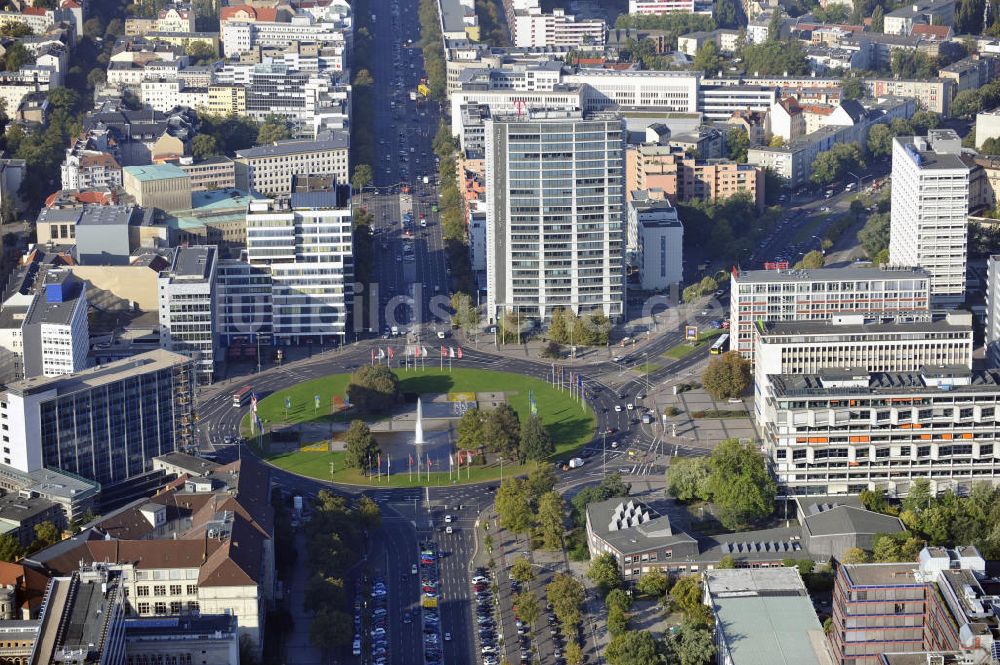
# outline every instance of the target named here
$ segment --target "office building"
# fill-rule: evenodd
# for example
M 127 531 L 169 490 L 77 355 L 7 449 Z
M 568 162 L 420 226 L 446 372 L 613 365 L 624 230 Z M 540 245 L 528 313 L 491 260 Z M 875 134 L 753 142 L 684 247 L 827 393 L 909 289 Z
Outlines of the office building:
M 614 320 L 622 316 L 624 304 L 624 235 L 625 209 L 623 155 L 624 135 L 621 117 L 609 114 L 585 115 L 577 111 L 541 111 L 515 116 L 494 116 L 486 124 L 487 284 L 487 313 L 492 321 L 503 311 L 515 311 L 525 316 L 547 319 L 554 308 L 565 308 L 581 314 L 597 310 Z
M 186 613 L 178 616 L 144 617 L 130 617 L 125 619 L 125 647 L 129 665 L 155 665 L 168 662 L 214 665 L 239 663 L 239 629 L 236 615 L 230 614 L 203 615 L 195 613 Z
M 838 565 L 833 595 L 833 625 L 827 636 L 835 665 L 903 665 L 907 663 L 965 663 L 986 664 L 996 662 L 1000 629 L 995 611 L 998 590 L 995 580 L 988 575 L 986 562 L 974 545 L 951 548 L 929 547 L 922 549 L 916 562 Z
M 705 159 L 690 157 L 691 152 L 671 145 L 646 144 L 627 147 L 625 155 L 627 196 L 631 197 L 633 191 L 660 189 L 672 203 L 696 200 L 711 202 L 723 200 L 738 193 L 746 193 L 762 211 L 765 201 L 763 169 L 747 164 L 741 164 L 727 159 Z
M 953 23 L 956 4 L 954 0 L 918 0 L 912 3 L 886 13 L 884 21 L 884 33 L 888 35 L 910 35 L 916 25 L 936 25 L 949 26 Z
M 573 14 L 566 14 L 565 9 L 555 8 L 548 12 L 543 12 L 539 6 L 535 5 L 523 10 L 515 11 L 513 31 L 514 42 L 516 47 L 558 47 L 603 46 L 606 28 L 603 19 L 577 19 Z
M 230 58 L 252 50 L 257 47 L 286 46 L 295 42 L 305 42 L 323 45 L 345 45 L 347 41 L 343 27 L 324 21 L 317 21 L 305 13 L 294 16 L 290 21 L 243 21 L 232 19 L 226 21 L 221 27 L 224 56 Z
M 185 356 L 162 350 L 157 350 L 125 360 L 59 377 L 34 377 L 10 384 L 0 398 L 0 415 L 8 426 L 2 437 L 2 463 L 25 474 L 47 467 L 62 470 L 107 486 L 126 482 L 150 470 L 155 456 L 192 445 L 193 439 L 193 362 Z
M 295 174 L 326 175 L 333 176 L 337 184 L 344 185 L 349 183 L 349 167 L 348 152 L 350 141 L 348 131 L 333 131 L 314 140 L 294 139 L 275 142 L 271 145 L 254 147 L 236 152 L 236 174 L 237 184 L 241 189 L 269 196 L 288 196 L 292 191 L 292 179 Z
M 889 250 L 891 264 L 923 267 L 931 273 L 931 299 L 934 306 L 955 306 L 964 302 L 967 258 L 967 222 L 970 168 L 961 158 L 961 140 L 953 130 L 930 130 L 927 137 L 896 137 L 893 143 L 893 175 L 890 242 Z
M 809 594 L 797 568 L 793 567 L 707 570 L 704 574 L 704 600 L 715 620 L 716 662 L 720 665 L 756 665 L 764 662 L 775 665 L 825 665 L 824 634 Z
M 225 347 L 244 345 L 254 347 L 259 344 L 271 345 L 273 329 L 273 307 L 272 296 L 273 288 L 270 268 L 266 265 L 250 265 L 245 253 L 241 258 L 220 261 L 218 267 L 217 307 L 220 344 Z
M 290 197 L 252 200 L 247 215 L 247 258 L 251 266 L 269 267 L 272 283 L 272 316 L 275 344 L 320 343 L 343 342 L 347 331 L 348 306 L 353 292 L 354 274 L 350 186 L 337 184 L 335 176 L 295 176 L 292 180 Z
M 730 282 L 730 348 L 740 352 L 746 359 L 753 360 L 754 326 L 757 322 L 802 321 L 823 321 L 839 314 L 874 312 L 906 312 L 925 311 L 930 308 L 930 274 L 920 268 L 874 268 L 853 266 L 844 268 L 761 270 L 733 270 Z
M 220 155 L 215 155 L 198 162 L 187 159 L 182 159 L 178 166 L 190 177 L 191 192 L 207 191 L 236 188 L 236 174 L 235 163 L 231 158 Z
M 652 15 L 666 14 L 675 12 L 686 13 L 696 13 L 696 4 L 695 0 L 629 0 L 629 14 Z
M 988 258 L 987 265 L 986 311 L 987 313 L 985 335 L 986 355 L 987 361 L 991 367 L 1000 367 L 1000 255 L 993 255 Z
M 949 364 L 971 368 L 972 348 L 972 314 L 959 311 L 925 311 L 916 312 L 837 314 L 824 321 L 753 322 L 755 389 L 758 396 L 766 396 L 769 374 L 814 374 L 825 369 L 861 368 L 869 372 L 917 372 L 925 365 Z
M 82 565 L 102 565 L 117 573 L 128 617 L 162 620 L 160 628 L 174 624 L 184 632 L 182 622 L 199 616 L 226 615 L 234 617 L 240 638 L 247 638 L 260 653 L 267 611 L 275 599 L 274 526 L 269 467 L 248 455 L 233 463 L 214 468 L 200 476 L 182 476 L 152 497 L 139 499 L 103 517 L 77 535 L 33 554 L 30 566 L 57 576 L 70 574 Z M 182 645 L 172 645 L 161 641 L 165 653 L 186 648 Z
M 635 193 L 628 205 L 627 234 L 627 253 L 629 264 L 638 269 L 640 288 L 645 291 L 664 290 L 682 281 L 684 229 L 675 209 L 663 196 L 651 196 L 650 192 L 640 191 Z
M 199 380 L 210 384 L 213 380 L 218 344 L 216 306 L 216 294 L 218 249 L 213 246 L 196 246 L 192 247 L 180 247 L 175 250 L 170 268 L 159 275 L 159 334 L 161 347 L 169 351 L 183 354 L 194 360 Z

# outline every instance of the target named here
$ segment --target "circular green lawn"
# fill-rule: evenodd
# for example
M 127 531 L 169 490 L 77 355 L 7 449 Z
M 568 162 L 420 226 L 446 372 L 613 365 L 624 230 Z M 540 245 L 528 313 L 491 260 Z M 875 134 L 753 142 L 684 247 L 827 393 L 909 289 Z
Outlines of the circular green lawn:
M 529 392 L 534 394 L 538 414 L 551 435 L 556 447 L 554 458 L 567 455 L 590 440 L 595 426 L 594 414 L 589 407 L 572 397 L 568 391 L 562 391 L 541 380 L 513 373 L 461 368 L 450 371 L 435 369 L 397 372 L 402 393 L 437 394 L 453 392 L 504 392 L 507 402 L 523 420 L 530 415 Z M 335 374 L 291 386 L 267 396 L 258 402 L 258 413 L 267 431 L 275 425 L 350 419 L 349 413 L 341 411 L 350 374 Z M 377 481 L 343 465 L 343 453 L 301 449 L 295 452 L 268 454 L 266 447 L 261 452 L 275 465 L 289 471 L 320 479 L 346 483 L 375 485 Z M 381 484 L 388 486 L 442 485 L 451 482 L 448 472 L 437 472 L 421 475 L 421 481 L 395 470 L 388 480 L 383 477 Z M 500 476 L 499 464 L 473 467 L 468 475 L 464 469 L 460 483 L 491 480 Z M 504 475 L 522 473 L 523 467 L 504 464 Z M 250 437 L 250 419 L 247 413 L 240 427 L 244 435 Z

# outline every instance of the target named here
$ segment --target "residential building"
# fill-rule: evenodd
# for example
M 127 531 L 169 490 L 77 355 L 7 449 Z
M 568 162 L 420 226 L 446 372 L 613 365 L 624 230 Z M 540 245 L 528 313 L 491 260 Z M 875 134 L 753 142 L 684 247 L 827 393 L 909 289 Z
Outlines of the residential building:
M 215 246 L 178 247 L 174 252 L 173 260 L 169 270 L 159 273 L 159 320 L 160 344 L 162 348 L 188 356 L 194 360 L 199 379 L 209 384 L 213 380 L 218 344 L 216 306 L 216 292 L 218 251 Z
M 244 344 L 252 347 L 258 343 L 268 345 L 272 344 L 273 326 L 273 288 L 270 268 L 266 265 L 251 265 L 245 255 L 238 259 L 220 260 L 218 267 L 217 310 L 219 319 L 218 328 L 221 346 L 228 347 Z
M 987 261 L 988 272 L 986 294 L 986 322 L 985 335 L 986 357 L 990 367 L 1000 367 L 1000 255 L 991 255 Z
M 79 142 L 67 150 L 66 157 L 61 167 L 61 181 L 63 189 L 83 190 L 90 189 L 102 189 L 122 186 L 122 168 L 112 154 L 108 152 L 88 149 Z
M 175 164 L 158 164 L 145 166 L 128 166 L 123 169 L 123 185 L 125 192 L 135 199 L 136 204 L 144 208 L 158 208 L 164 211 L 186 210 L 191 208 L 192 204 L 191 194 L 192 188 L 189 175 Z
M 154 456 L 192 445 L 193 439 L 193 363 L 184 356 L 162 350 L 157 350 L 125 360 L 59 377 L 33 377 L 9 384 L 0 401 L 0 415 L 10 427 L 3 435 L 3 464 L 26 474 L 47 467 L 68 472 L 107 486 L 126 482 L 150 470 Z
M 259 46 L 287 46 L 294 42 L 312 42 L 325 45 L 343 45 L 348 41 L 343 27 L 327 22 L 317 21 L 307 14 L 300 13 L 287 22 L 269 21 L 242 21 L 231 19 L 221 25 L 221 34 L 224 56 L 228 59 Z
M 675 12 L 688 13 L 703 13 L 708 14 L 712 13 L 711 5 L 693 0 L 629 0 L 629 14 L 652 15 L 657 15 Z
M 863 79 L 868 97 L 880 98 L 889 96 L 894 97 L 915 99 L 921 108 L 946 116 L 950 115 L 950 103 L 954 96 L 953 90 L 954 82 L 949 79 L 895 79 L 891 78 L 883 79 L 865 78 Z
M 719 201 L 738 193 L 747 193 L 762 211 L 765 202 L 764 183 L 765 179 L 762 170 L 755 166 L 722 159 L 699 159 L 690 157 L 687 151 L 669 146 L 642 144 L 637 146 L 629 146 L 625 153 L 625 177 L 627 198 L 631 198 L 636 190 L 660 190 L 673 203 L 690 200 Z
M 272 315 L 275 344 L 298 344 L 313 340 L 319 343 L 342 342 L 347 332 L 348 304 L 352 298 L 354 272 L 352 234 L 352 214 L 350 206 L 350 185 L 339 185 L 333 176 L 295 176 L 292 181 L 290 197 L 251 200 L 247 214 L 247 255 L 250 266 L 269 266 L 272 280 Z
M 664 290 L 683 281 L 683 241 L 684 229 L 676 210 L 664 196 L 645 191 L 635 192 L 628 206 L 627 233 L 626 248 L 629 264 L 638 269 L 640 288 L 645 291 Z
M 806 134 L 806 124 L 803 112 L 797 101 L 792 96 L 778 101 L 771 107 L 769 116 L 771 132 L 774 136 L 779 136 L 787 142 Z
M 331 175 L 339 185 L 349 183 L 349 165 L 348 152 L 350 141 L 349 134 L 344 131 L 334 131 L 319 137 L 315 140 L 293 139 L 276 142 L 272 145 L 260 146 L 238 151 L 235 158 L 237 186 L 241 189 L 269 196 L 286 196 L 292 192 L 292 179 L 295 174 Z
M 240 638 L 248 638 L 260 653 L 267 611 L 275 597 L 274 542 L 274 514 L 270 503 L 271 483 L 269 468 L 249 455 L 235 462 L 216 468 L 202 476 L 181 476 L 152 497 L 141 498 L 105 515 L 79 534 L 34 554 L 28 564 L 33 568 L 56 576 L 70 574 L 83 566 L 102 566 L 118 576 L 126 612 L 130 618 L 159 619 L 160 623 L 149 622 L 164 629 L 177 621 L 182 644 L 161 643 L 164 654 L 177 653 L 177 662 L 188 662 L 180 656 L 190 647 L 192 635 L 183 628 L 184 622 L 196 620 L 197 616 L 226 615 L 234 617 Z M 213 650 L 223 646 L 218 642 L 213 642 Z M 208 654 L 197 656 L 198 663 Z
M 600 19 L 577 19 L 573 14 L 566 14 L 565 9 L 555 8 L 549 12 L 543 12 L 539 6 L 535 5 L 516 12 L 513 30 L 514 44 L 519 47 L 538 47 L 561 46 L 575 47 L 586 46 L 603 46 L 606 28 L 604 21 Z
M 934 306 L 955 306 L 964 302 L 967 258 L 967 217 L 969 206 L 969 167 L 961 158 L 961 140 L 953 130 L 930 130 L 927 137 L 898 137 L 893 140 L 893 178 L 889 253 L 891 264 L 924 267 L 931 275 L 931 299 Z
M 677 39 L 677 50 L 691 57 L 695 56 L 700 48 L 711 41 L 723 53 L 734 53 L 738 47 L 739 31 L 730 29 L 717 29 L 710 31 L 700 31 L 680 35 Z M 711 75 L 715 72 L 706 72 L 707 75 Z
M 26 491 L 0 495 L 0 532 L 16 539 L 22 548 L 27 548 L 38 539 L 33 527 L 49 521 L 58 529 L 64 529 L 67 523 L 60 505 L 47 499 L 36 496 Z M 0 610 L 5 609 L 0 600 Z
M 954 20 L 955 0 L 917 0 L 911 4 L 896 9 L 885 14 L 883 30 L 885 34 L 894 35 L 909 35 L 913 30 L 914 26 L 921 24 L 951 26 Z
M 754 327 L 757 322 L 770 323 L 784 321 L 825 321 L 838 315 L 865 312 L 905 312 L 926 311 L 930 309 L 930 274 L 922 268 L 873 268 L 852 266 L 844 268 L 777 270 L 734 270 L 731 275 L 730 302 L 730 349 L 738 351 L 749 360 L 754 361 Z
M 46 93 L 59 86 L 59 74 L 50 67 L 45 67 L 33 65 L 23 65 L 18 71 L 6 71 L 0 72 L 0 99 L 6 109 L 10 109 L 13 115 L 20 108 L 25 100 L 35 93 L 42 92 Z
M 906 663 L 989 663 L 996 660 L 998 621 L 993 609 L 998 589 L 988 573 L 986 561 L 973 545 L 953 548 L 925 547 L 915 562 L 858 564 L 842 564 L 838 566 L 833 595 L 833 624 L 828 636 L 834 662 L 838 665 L 902 665 Z
M 487 286 L 487 313 L 495 321 L 502 309 L 546 320 L 555 308 L 567 308 L 579 314 L 597 310 L 614 320 L 624 313 L 624 138 L 621 117 L 610 114 L 584 114 L 578 111 L 533 111 L 525 115 L 491 117 L 486 124 Z
M 703 573 L 704 603 L 710 608 L 715 627 L 716 662 L 720 665 L 753 665 L 764 662 L 776 665 L 824 665 L 828 662 L 823 644 L 825 637 L 810 596 L 797 567 L 714 569 Z

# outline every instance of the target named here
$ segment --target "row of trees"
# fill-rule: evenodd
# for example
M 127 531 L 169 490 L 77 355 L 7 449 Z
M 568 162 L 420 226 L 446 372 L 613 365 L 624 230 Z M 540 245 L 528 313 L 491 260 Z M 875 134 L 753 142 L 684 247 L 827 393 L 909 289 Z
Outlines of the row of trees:
M 564 650 L 564 657 L 568 665 L 578 665 L 583 662 L 582 652 L 577 638 L 582 620 L 582 609 L 586 596 L 586 591 L 582 584 L 572 576 L 562 573 L 557 573 L 546 587 L 546 598 L 552 606 L 552 610 L 562 629 L 562 634 L 567 636 L 567 644 Z
M 698 283 L 687 286 L 682 292 L 684 303 L 691 303 L 701 297 L 713 294 L 718 289 L 719 285 L 716 279 L 711 276 L 706 276 Z
M 810 179 L 814 183 L 821 186 L 825 186 L 842 179 L 850 172 L 866 168 L 863 150 L 860 144 L 856 142 L 849 143 L 837 143 L 828 150 L 819 153 L 813 161 Z
M 678 214 L 685 222 L 684 245 L 693 251 L 700 247 L 711 246 L 715 255 L 728 261 L 737 261 L 741 254 L 752 249 L 760 238 L 773 226 L 780 213 L 780 209 L 772 208 L 761 213 L 748 192 L 739 192 L 725 199 L 713 201 L 690 200 L 677 203 Z
M 978 88 L 962 91 L 955 96 L 950 107 L 952 116 L 968 118 L 984 110 L 993 108 L 1000 103 L 1000 81 L 994 81 Z
M 377 526 L 380 521 L 380 510 L 372 500 L 363 496 L 352 506 L 344 497 L 336 496 L 324 490 L 319 492 L 308 531 L 306 547 L 310 575 L 305 594 L 304 607 L 314 612 L 310 630 L 310 639 L 317 648 L 331 650 L 349 644 L 354 633 L 351 615 L 345 611 L 350 599 L 350 593 L 345 587 L 344 577 L 348 569 L 360 560 L 365 530 Z
M 436 0 L 421 0 L 418 11 L 424 67 L 432 97 L 437 100 L 443 100 L 446 92 L 446 67 L 443 50 L 443 45 Z
M 919 110 L 909 118 L 896 118 L 890 124 L 880 123 L 875 125 L 870 129 L 866 145 L 870 155 L 877 158 L 885 158 L 891 156 L 892 152 L 893 139 L 898 136 L 925 136 L 928 130 L 937 128 L 941 121 L 939 114 L 931 111 Z
M 497 492 L 495 505 L 501 527 L 513 532 L 523 534 L 537 533 L 541 538 L 543 547 L 547 549 L 561 549 L 564 543 L 565 527 L 565 504 L 560 494 L 554 491 L 556 476 L 551 465 L 539 464 L 533 468 L 526 478 L 511 478 L 504 480 Z
M 438 171 L 438 205 L 447 262 L 451 270 L 454 291 L 472 295 L 476 288 L 469 255 L 466 230 L 465 203 L 459 187 L 456 158 L 458 145 L 446 122 L 441 121 L 431 147 L 439 160 Z
M 62 536 L 60 531 L 53 522 L 46 520 L 33 526 L 34 539 L 27 547 L 23 547 L 16 532 L 0 535 L 0 561 L 14 562 L 26 555 L 40 550 L 60 541 Z
M 534 414 L 530 415 L 522 422 L 514 409 L 505 403 L 491 409 L 472 408 L 467 410 L 460 419 L 456 428 L 456 445 L 463 450 L 482 451 L 499 454 L 509 459 L 523 463 L 528 460 L 539 461 L 547 459 L 555 450 L 553 441 L 541 418 Z
M 584 316 L 577 316 L 571 311 L 561 308 L 553 310 L 548 332 L 548 338 L 559 344 L 570 344 L 578 346 L 604 346 L 608 344 L 611 326 L 609 319 L 599 310 Z
M 453 312 L 451 319 L 452 325 L 454 327 L 460 328 L 468 332 L 474 331 L 479 327 L 480 321 L 479 311 L 473 303 L 470 294 L 463 292 L 456 292 L 451 297 L 451 305 Z
M 708 457 L 674 458 L 666 474 L 667 492 L 679 501 L 711 501 L 716 515 L 725 527 L 734 530 L 744 528 L 773 513 L 776 485 L 769 473 L 764 459 L 751 442 L 742 443 L 737 439 L 728 439 L 721 442 Z

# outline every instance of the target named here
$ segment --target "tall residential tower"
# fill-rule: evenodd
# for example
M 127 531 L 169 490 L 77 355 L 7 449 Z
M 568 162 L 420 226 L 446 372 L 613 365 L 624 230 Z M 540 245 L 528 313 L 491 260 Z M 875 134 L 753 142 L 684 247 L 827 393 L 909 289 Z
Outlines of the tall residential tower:
M 486 123 L 487 262 L 488 316 L 495 320 L 498 311 L 516 311 L 525 316 L 547 319 L 555 308 L 567 308 L 578 314 L 599 310 L 613 320 L 622 316 L 624 299 L 624 232 L 625 210 L 623 161 L 624 133 L 621 119 L 618 115 L 546 110 L 494 117 Z

